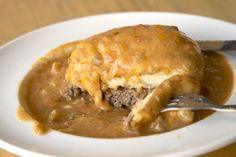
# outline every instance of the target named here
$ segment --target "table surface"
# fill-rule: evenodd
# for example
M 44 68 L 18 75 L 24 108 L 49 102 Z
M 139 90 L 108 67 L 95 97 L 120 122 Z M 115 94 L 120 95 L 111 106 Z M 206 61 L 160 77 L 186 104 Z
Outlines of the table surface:
M 194 14 L 212 17 L 236 23 L 236 0 L 164 0 L 0 0 L 0 46 L 16 37 L 25 33 L 44 26 L 61 21 L 73 18 L 97 14 L 114 12 L 135 11 L 156 11 L 177 12 Z M 204 155 L 201 157 L 223 157 L 236 156 L 236 142 L 226 147 Z M 0 148 L 0 156 L 3 157 L 19 157 L 18 156 L 6 151 L 6 150 Z

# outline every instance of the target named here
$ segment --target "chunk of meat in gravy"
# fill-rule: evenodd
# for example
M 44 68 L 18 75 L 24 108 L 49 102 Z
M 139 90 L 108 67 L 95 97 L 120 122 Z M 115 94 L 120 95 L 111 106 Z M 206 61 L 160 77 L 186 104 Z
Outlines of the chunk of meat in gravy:
M 115 89 L 110 89 L 104 92 L 105 99 L 111 104 L 116 107 L 130 107 L 134 105 L 137 101 L 138 99 L 142 99 L 148 94 L 148 90 L 147 89 L 143 89 L 139 91 L 137 91 L 134 89 L 128 89 L 121 87 L 117 88 L 119 89 L 113 90 Z
M 67 100 L 70 100 L 74 98 L 79 97 L 77 96 L 81 93 L 81 89 L 77 87 L 69 85 L 70 86 L 66 86 L 64 89 L 60 90 L 60 92 L 61 96 Z

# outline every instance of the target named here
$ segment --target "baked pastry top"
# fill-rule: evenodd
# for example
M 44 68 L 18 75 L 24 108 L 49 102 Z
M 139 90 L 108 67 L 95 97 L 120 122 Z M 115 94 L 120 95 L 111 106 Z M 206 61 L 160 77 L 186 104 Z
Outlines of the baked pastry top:
M 187 37 L 174 26 L 152 25 L 136 25 L 138 26 L 133 26 L 114 29 L 91 37 L 85 40 L 80 41 L 77 48 L 70 57 L 69 62 L 69 67 L 66 74 L 66 79 L 73 85 L 77 86 L 83 90 L 87 91 L 90 95 L 94 97 L 95 104 L 102 107 L 105 102 L 102 102 L 102 91 L 109 88 L 116 89 L 121 86 L 129 89 L 133 88 L 137 89 L 146 88 L 153 88 L 158 86 L 165 80 L 175 75 L 187 75 L 196 79 L 201 80 L 203 69 L 203 62 L 200 49 L 194 41 Z

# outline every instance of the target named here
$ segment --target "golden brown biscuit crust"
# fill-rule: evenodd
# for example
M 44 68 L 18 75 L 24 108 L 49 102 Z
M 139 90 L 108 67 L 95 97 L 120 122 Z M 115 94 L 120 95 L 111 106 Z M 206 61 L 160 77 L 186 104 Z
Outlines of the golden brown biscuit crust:
M 69 60 L 69 68 L 66 75 L 67 80 L 71 83 L 78 86 L 84 90 L 88 91 L 90 95 L 95 96 L 95 103 L 101 103 L 101 97 L 102 99 L 101 90 L 102 86 L 106 86 L 108 81 L 115 77 L 120 77 L 128 80 L 132 76 L 138 76 L 147 74 L 149 75 L 156 74 L 160 72 L 167 74 L 175 73 L 179 75 L 187 75 L 197 79 L 198 80 L 201 78 L 204 65 L 199 47 L 193 41 L 187 37 L 175 27 L 171 26 L 153 25 L 138 25 L 136 26 L 132 26 L 114 29 L 94 36 L 82 41 L 78 43 L 78 49 L 73 52 Z

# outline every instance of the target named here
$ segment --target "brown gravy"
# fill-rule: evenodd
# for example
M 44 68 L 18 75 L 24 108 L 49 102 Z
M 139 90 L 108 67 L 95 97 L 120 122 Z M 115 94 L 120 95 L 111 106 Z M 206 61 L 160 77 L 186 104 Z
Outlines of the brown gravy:
M 137 133 L 138 132 L 129 132 L 123 129 L 123 121 L 130 111 L 130 110 L 122 108 L 114 108 L 109 111 L 105 112 L 102 111 L 95 106 L 92 101 L 88 102 L 84 100 L 83 95 L 76 99 L 68 100 L 61 97 L 60 92 L 66 85 L 64 78 L 68 64 L 67 63 L 68 53 L 64 55 L 61 55 L 54 60 L 43 58 L 38 61 L 22 82 L 19 93 L 20 101 L 26 112 L 34 119 L 40 123 L 40 127 L 36 129 L 41 135 L 44 130 L 45 132 L 45 127 L 57 130 L 63 132 L 83 136 L 106 138 L 115 138 L 141 136 L 151 134 L 155 134 L 155 132 L 148 130 Z M 224 104 L 230 95 L 232 91 L 234 79 L 232 68 L 223 55 L 215 52 L 204 52 L 204 58 L 206 65 L 204 72 L 204 76 L 202 84 L 202 89 L 201 94 L 207 97 L 214 102 L 220 104 Z M 208 111 L 200 111 L 195 114 L 196 121 L 201 119 L 212 113 Z M 26 113 L 19 109 L 18 117 L 23 120 L 25 116 L 21 115 Z

